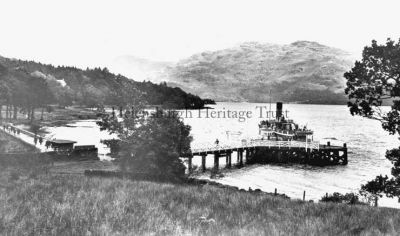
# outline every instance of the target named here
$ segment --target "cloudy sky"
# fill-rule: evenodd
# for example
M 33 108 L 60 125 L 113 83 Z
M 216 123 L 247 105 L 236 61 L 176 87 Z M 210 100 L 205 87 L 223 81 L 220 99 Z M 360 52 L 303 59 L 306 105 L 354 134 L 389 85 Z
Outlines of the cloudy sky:
M 121 55 L 131 55 L 155 60 L 176 61 L 180 59 L 205 50 L 215 50 L 233 46 L 245 41 L 254 41 L 285 44 L 300 40 L 309 40 L 336 47 L 358 54 L 373 38 L 383 43 L 387 37 L 400 38 L 400 16 L 398 12 L 400 5 L 398 0 L 361 1 L 349 0 L 291 0 L 254 1 L 250 0 L 237 1 L 233 0 L 155 0 L 129 1 L 115 0 L 111 1 L 99 0 L 0 0 L 0 55 L 16 58 L 34 60 L 47 63 L 71 65 L 82 67 L 105 66 L 115 58 Z

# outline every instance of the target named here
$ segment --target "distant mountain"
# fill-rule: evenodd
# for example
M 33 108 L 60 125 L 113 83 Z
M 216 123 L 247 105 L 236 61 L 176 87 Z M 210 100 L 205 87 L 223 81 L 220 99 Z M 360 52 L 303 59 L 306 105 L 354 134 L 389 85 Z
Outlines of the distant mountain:
M 252 43 L 245 43 L 233 48 L 210 52 L 205 52 L 194 55 L 177 63 L 157 62 L 151 62 L 147 60 L 126 56 L 117 59 L 115 70 L 135 78 L 140 77 L 154 82 L 167 81 L 167 85 L 179 87 L 186 91 L 200 96 L 204 98 L 210 98 L 219 101 L 235 101 L 266 102 L 270 100 L 269 93 L 271 89 L 272 101 L 327 104 L 344 104 L 347 100 L 344 94 L 345 83 L 343 73 L 350 69 L 354 60 L 350 54 L 342 50 L 307 41 L 298 41 L 288 45 Z
M 165 79 L 165 73 L 168 67 L 172 67 L 176 64 L 172 62 L 164 62 L 154 61 L 129 55 L 121 56 L 116 58 L 110 63 L 109 68 L 111 71 L 115 71 L 130 78 L 134 78 L 135 80 L 140 81 L 146 80 L 147 81 L 151 81 L 155 83 L 162 83 Z
M 346 102 L 344 91 L 345 82 L 342 74 L 351 68 L 353 61 L 350 54 L 342 50 L 322 45 L 315 42 L 299 41 L 288 45 L 265 44 L 255 43 L 244 43 L 237 47 L 211 52 L 204 52 L 179 62 L 174 66 L 168 68 L 166 78 L 168 85 L 177 86 L 188 92 L 218 101 L 236 101 L 265 102 L 269 101 L 269 91 L 271 90 L 273 101 L 326 104 L 342 104 Z

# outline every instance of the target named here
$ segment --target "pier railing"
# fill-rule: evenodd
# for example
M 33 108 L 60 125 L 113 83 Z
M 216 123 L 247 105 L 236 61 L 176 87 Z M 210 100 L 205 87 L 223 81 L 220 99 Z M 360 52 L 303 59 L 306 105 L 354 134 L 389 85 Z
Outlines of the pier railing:
M 290 148 L 298 148 L 311 149 L 311 150 L 315 149 L 319 150 L 320 144 L 319 142 L 315 141 L 306 142 L 302 141 L 285 141 L 263 140 L 243 140 L 240 142 L 232 142 L 224 144 L 218 144 L 207 142 L 209 143 L 198 143 L 192 144 L 192 153 L 208 152 L 213 151 L 233 150 L 236 149 L 254 147 L 267 147 Z

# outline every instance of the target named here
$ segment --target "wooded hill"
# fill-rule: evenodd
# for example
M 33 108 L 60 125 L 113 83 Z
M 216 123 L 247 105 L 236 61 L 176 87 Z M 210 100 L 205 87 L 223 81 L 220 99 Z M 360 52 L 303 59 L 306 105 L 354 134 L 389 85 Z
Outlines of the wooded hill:
M 32 61 L 27 61 L 11 59 L 0 57 L 0 105 L 6 105 L 14 110 L 18 110 L 29 113 L 36 108 L 44 107 L 50 104 L 57 104 L 63 106 L 67 106 L 75 104 L 90 107 L 95 107 L 108 105 L 121 107 L 127 105 L 136 99 L 152 105 L 161 105 L 168 108 L 194 109 L 204 107 L 205 101 L 199 97 L 185 92 L 179 88 L 168 87 L 165 83 L 159 84 L 144 81 L 142 82 L 131 80 L 122 75 L 116 75 L 112 73 L 106 68 L 98 68 L 82 70 L 78 68 L 61 66 L 57 67 Z

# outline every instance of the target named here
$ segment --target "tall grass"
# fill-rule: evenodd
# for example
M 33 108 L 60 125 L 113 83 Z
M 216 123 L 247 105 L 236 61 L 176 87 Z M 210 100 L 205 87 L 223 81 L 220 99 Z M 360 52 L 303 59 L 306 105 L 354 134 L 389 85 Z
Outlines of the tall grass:
M 0 167 L 0 234 L 5 235 L 173 235 L 193 234 L 198 235 L 364 235 L 400 235 L 400 211 L 393 209 L 323 203 L 312 203 L 288 200 L 259 193 L 252 193 L 219 188 L 212 186 L 179 185 L 109 178 L 86 177 L 82 175 L 56 174 L 46 171 L 40 173 L 41 168 L 36 168 L 37 175 L 31 174 L 27 165 L 17 163 L 23 166 L 15 169 L 15 163 L 3 163 Z

